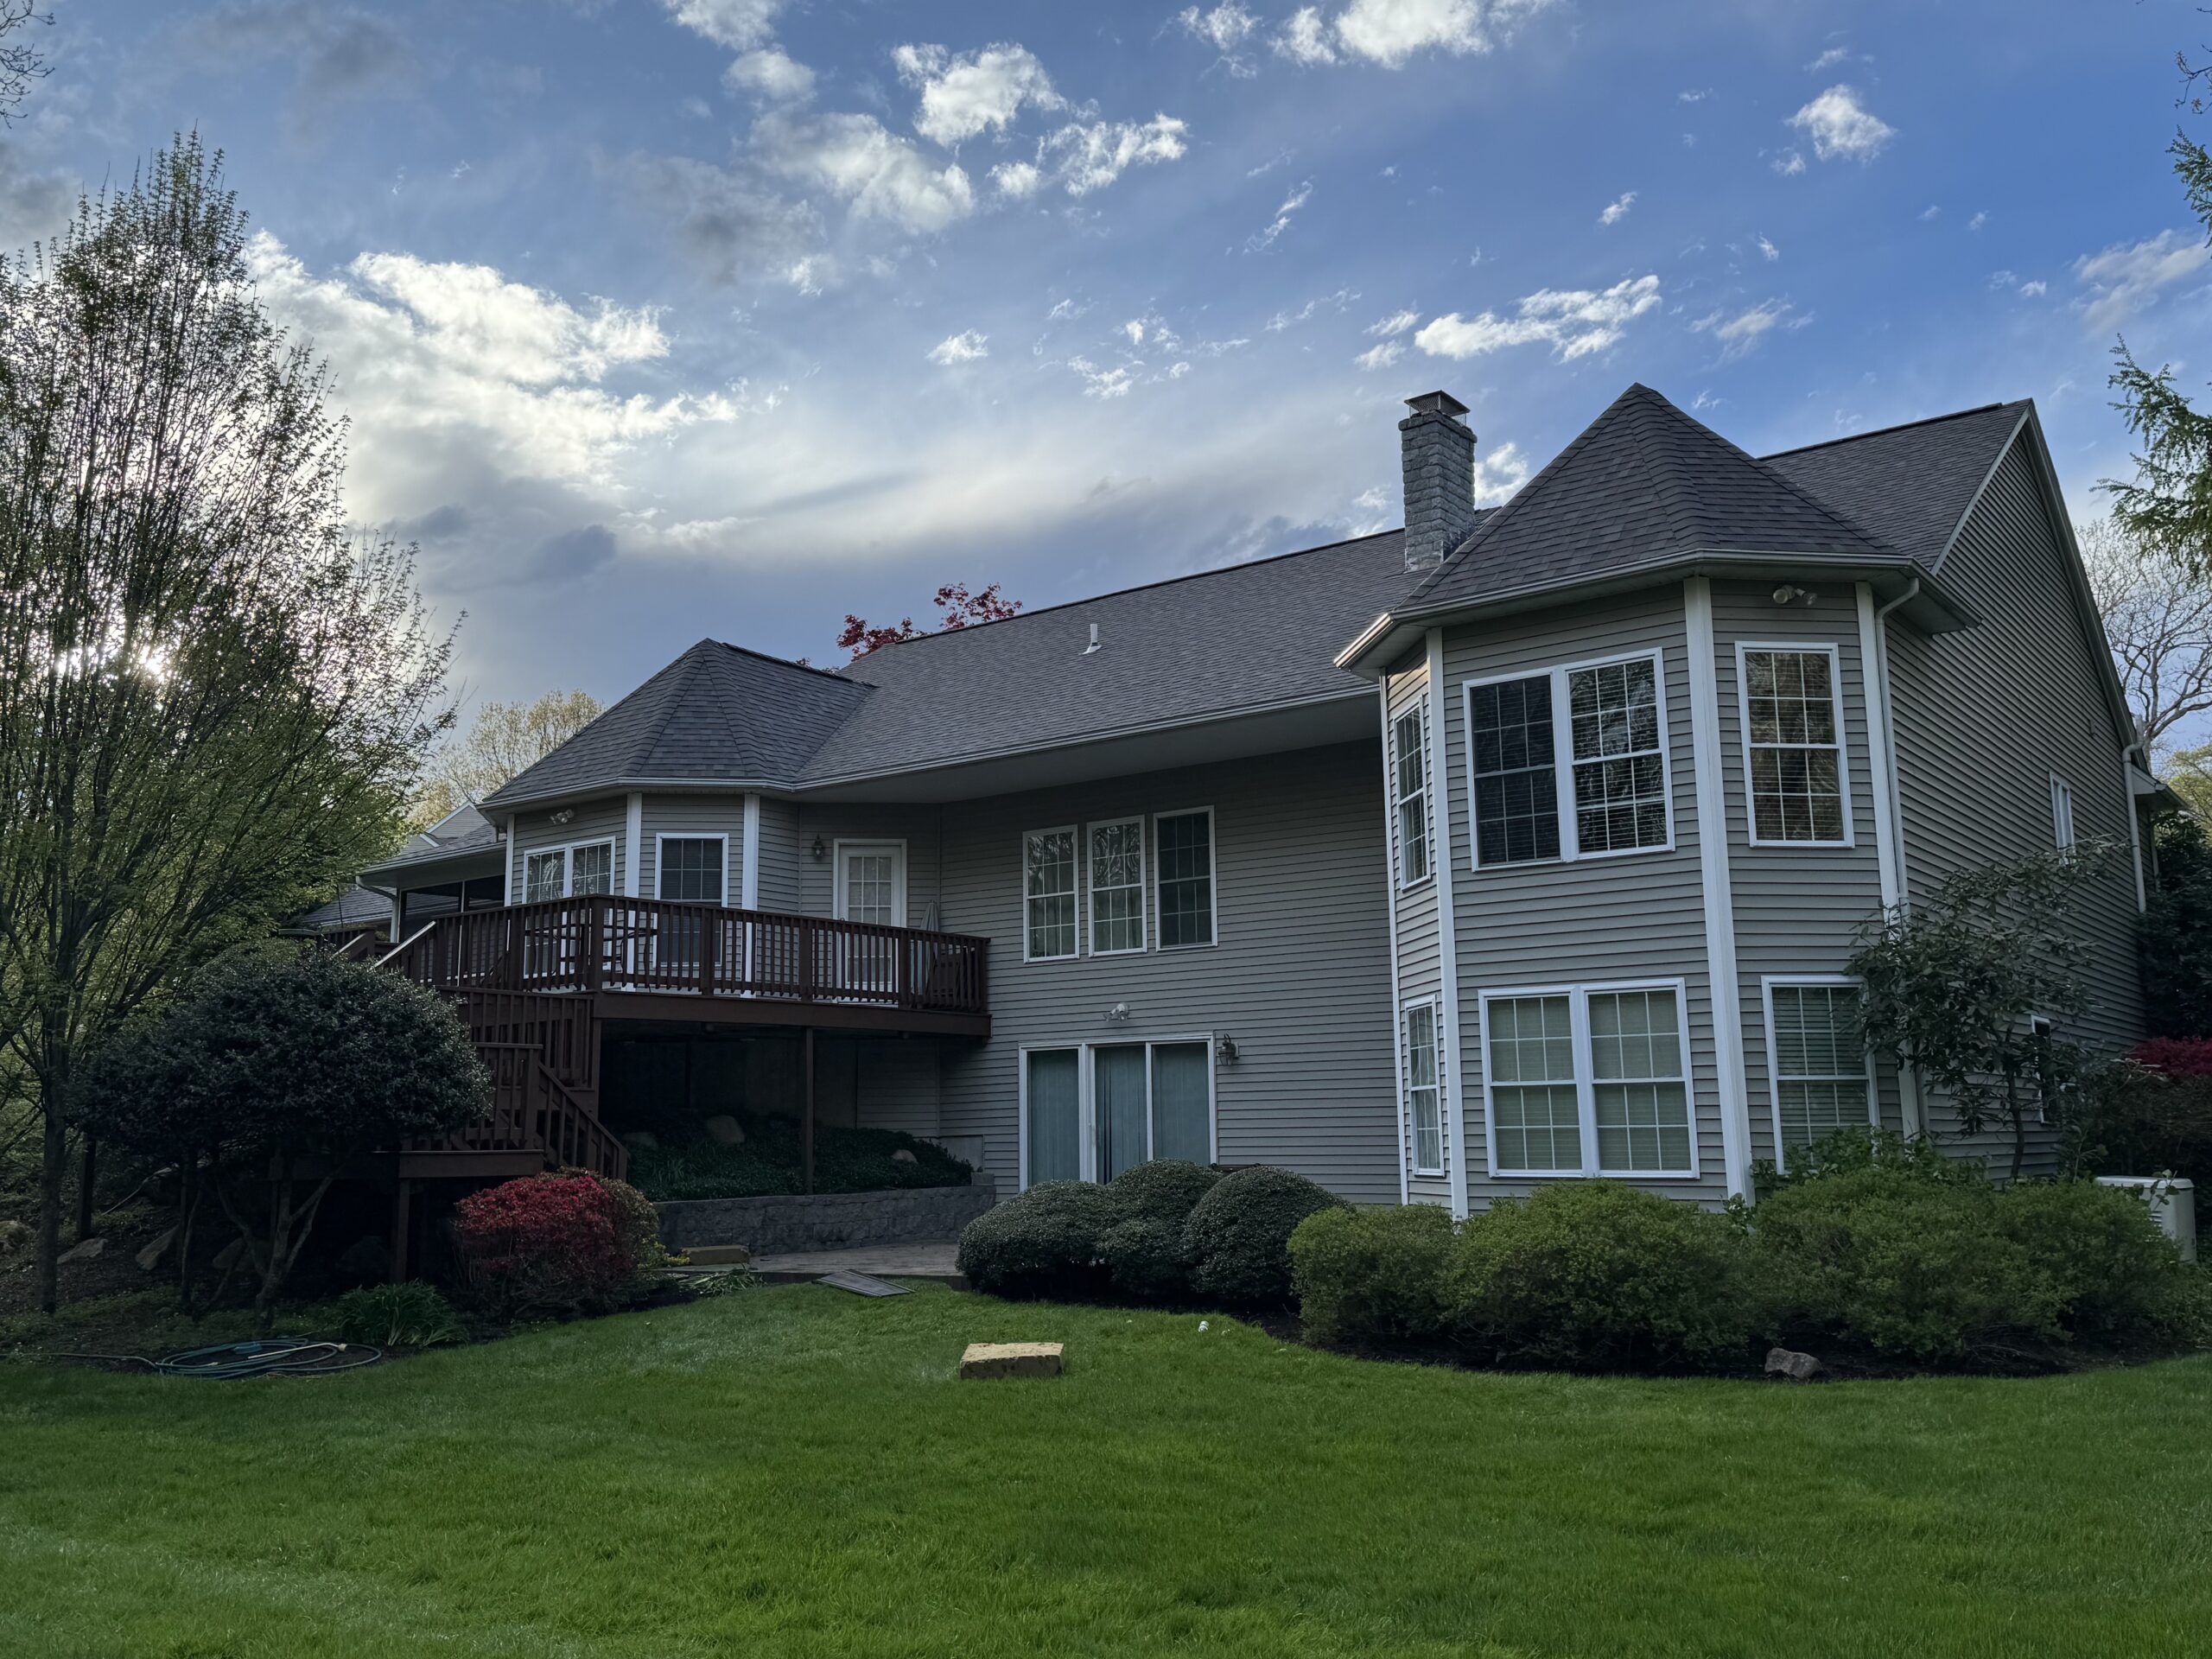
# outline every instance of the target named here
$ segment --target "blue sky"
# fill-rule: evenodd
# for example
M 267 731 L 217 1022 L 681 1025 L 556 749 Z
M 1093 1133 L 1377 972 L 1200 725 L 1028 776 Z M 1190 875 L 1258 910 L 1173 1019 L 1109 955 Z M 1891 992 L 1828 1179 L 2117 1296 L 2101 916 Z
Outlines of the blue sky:
M 442 615 L 466 613 L 460 659 L 471 699 L 575 685 L 617 696 L 702 635 L 829 663 L 842 616 L 923 614 L 940 582 L 998 583 L 1032 607 L 1396 524 L 1399 399 L 1440 385 L 1472 405 L 1486 491 L 1505 493 L 1636 379 L 1758 451 L 2020 395 L 2037 399 L 2077 515 L 2127 454 L 2103 381 L 2113 335 L 2207 378 L 2207 257 L 2162 155 L 2177 119 L 2173 54 L 2212 29 L 2182 1 L 1334 0 L 1328 5 L 912 4 L 887 0 L 54 1 L 53 73 L 0 145 L 0 233 L 16 246 L 49 229 L 75 189 L 120 173 L 182 126 L 218 146 L 260 232 L 254 257 L 267 303 L 330 358 L 353 427 L 353 512 L 422 543 L 423 583 Z

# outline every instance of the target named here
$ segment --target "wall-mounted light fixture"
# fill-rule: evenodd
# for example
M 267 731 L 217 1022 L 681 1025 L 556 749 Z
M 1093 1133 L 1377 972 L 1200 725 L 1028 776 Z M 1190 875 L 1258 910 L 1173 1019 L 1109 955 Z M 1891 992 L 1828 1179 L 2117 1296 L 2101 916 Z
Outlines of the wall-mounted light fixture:
M 1781 607 L 1800 602 L 1808 605 L 1815 603 L 1818 598 L 1817 593 L 1789 583 L 1774 588 L 1771 597 L 1773 603 Z
M 1117 1002 L 1107 1010 L 1104 1016 L 1109 1022 L 1126 1023 L 1131 1018 L 1131 1011 L 1127 1002 Z
M 565 808 L 550 815 L 550 823 L 557 826 L 565 825 L 572 820 L 575 815 L 574 808 Z
M 1214 1051 L 1217 1060 L 1224 1065 L 1234 1065 L 1239 1058 L 1238 1046 L 1231 1037 L 1224 1033 L 1217 1036 Z
M 817 862 L 823 861 L 827 854 L 827 848 L 823 839 L 818 833 L 812 840 L 810 850 L 812 859 Z

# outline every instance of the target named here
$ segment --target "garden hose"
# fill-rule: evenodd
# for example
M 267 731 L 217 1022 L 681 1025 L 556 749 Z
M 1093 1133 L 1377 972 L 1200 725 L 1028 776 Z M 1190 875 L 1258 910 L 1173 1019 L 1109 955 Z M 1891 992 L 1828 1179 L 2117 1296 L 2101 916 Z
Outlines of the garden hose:
M 232 1380 L 261 1376 L 309 1376 L 340 1372 L 378 1363 L 385 1357 L 382 1350 L 372 1346 L 291 1337 L 278 1337 L 209 1346 L 178 1353 L 156 1360 L 137 1356 L 81 1353 L 65 1354 L 61 1357 L 138 1364 L 158 1375 Z

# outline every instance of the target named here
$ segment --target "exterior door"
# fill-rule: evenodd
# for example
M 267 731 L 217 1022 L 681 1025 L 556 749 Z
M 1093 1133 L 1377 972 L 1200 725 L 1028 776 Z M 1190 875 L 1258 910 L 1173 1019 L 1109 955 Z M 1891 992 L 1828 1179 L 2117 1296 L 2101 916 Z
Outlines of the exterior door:
M 906 926 L 906 849 L 903 842 L 838 842 L 836 855 L 834 909 L 838 918 L 883 927 Z M 886 938 L 861 938 L 844 940 L 841 954 L 842 986 L 859 993 L 895 992 L 898 985 L 898 955 L 904 943 Z

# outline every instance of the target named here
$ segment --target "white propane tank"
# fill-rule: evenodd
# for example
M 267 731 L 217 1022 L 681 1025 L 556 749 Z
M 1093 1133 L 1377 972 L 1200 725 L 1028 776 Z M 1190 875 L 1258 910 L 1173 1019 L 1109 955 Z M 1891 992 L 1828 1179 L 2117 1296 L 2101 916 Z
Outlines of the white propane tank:
M 2172 1177 L 2097 1177 L 2098 1184 L 2136 1192 L 2148 1205 L 2158 1224 L 2176 1243 L 2183 1262 L 2196 1261 L 2196 1227 L 2193 1184 L 2190 1179 Z

